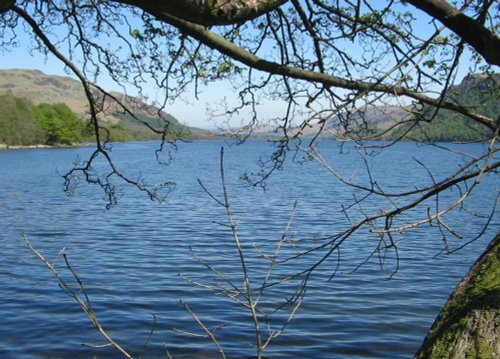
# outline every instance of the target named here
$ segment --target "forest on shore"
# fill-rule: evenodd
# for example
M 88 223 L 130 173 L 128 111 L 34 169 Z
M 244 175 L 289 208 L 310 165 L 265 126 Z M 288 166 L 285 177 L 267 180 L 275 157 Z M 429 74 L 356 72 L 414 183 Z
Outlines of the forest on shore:
M 0 143 L 9 146 L 47 145 L 51 146 L 60 145 L 72 145 L 81 144 L 91 138 L 92 132 L 75 114 L 66 104 L 40 104 L 36 106 L 26 98 L 15 97 L 10 91 L 0 95 Z
M 70 107 L 63 103 L 50 104 L 44 103 L 35 106 L 29 99 L 14 96 L 10 91 L 0 95 L 0 144 L 6 147 L 46 145 L 47 146 L 73 146 L 95 141 L 93 127 L 86 121 L 82 119 L 70 109 Z M 123 142 L 139 140 L 150 140 L 159 138 L 159 135 L 146 128 L 142 128 L 130 115 L 116 114 L 121 122 L 103 122 L 100 131 L 113 142 Z M 193 133 L 191 128 L 180 125 L 177 120 L 172 119 L 168 122 L 169 126 L 168 132 L 172 137 L 184 139 L 202 135 L 202 133 Z M 158 120 L 139 113 L 134 115 L 145 123 L 147 123 L 153 127 L 159 127 Z

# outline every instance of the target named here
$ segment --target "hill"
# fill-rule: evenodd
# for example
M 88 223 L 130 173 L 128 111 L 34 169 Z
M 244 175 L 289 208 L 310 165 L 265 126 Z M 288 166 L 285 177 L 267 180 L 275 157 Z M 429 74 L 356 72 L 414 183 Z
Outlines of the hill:
M 410 107 L 385 105 L 371 106 L 350 114 L 344 113 L 340 116 L 336 116 L 327 121 L 321 134 L 321 138 L 335 138 L 343 140 L 363 139 L 384 140 L 392 140 L 401 139 L 411 141 L 438 142 L 460 142 L 481 141 L 491 137 L 491 132 L 488 128 L 473 121 L 460 114 L 447 110 L 442 109 L 435 115 L 435 108 L 425 106 L 414 116 L 415 110 Z M 460 84 L 451 87 L 446 95 L 446 100 L 492 118 L 499 118 L 500 112 L 500 90 L 498 86 L 500 79 L 500 73 L 491 75 L 473 74 L 464 78 Z M 263 138 L 272 138 L 281 136 L 271 131 L 271 127 L 263 127 L 255 131 L 252 137 Z M 303 137 L 316 136 L 322 125 L 316 123 L 312 123 L 302 131 Z M 290 129 L 289 135 L 293 134 L 298 130 Z M 404 120 L 404 125 L 395 126 Z
M 10 92 L 16 97 L 27 99 L 35 105 L 43 103 L 64 103 L 74 112 L 81 117 L 87 111 L 88 107 L 85 101 L 85 96 L 81 85 L 79 82 L 68 77 L 46 75 L 42 72 L 37 70 L 29 70 L 13 69 L 11 70 L 0 70 L 0 93 Z
M 68 77 L 49 75 L 37 70 L 11 69 L 9 70 L 0 70 L 0 95 L 8 92 L 17 98 L 22 98 L 37 106 L 41 104 L 66 104 L 79 118 L 83 118 L 88 111 L 88 105 L 81 83 Z M 129 106 L 137 117 L 142 121 L 156 128 L 164 128 L 168 123 L 168 132 L 171 137 L 194 138 L 210 138 L 214 136 L 208 131 L 182 125 L 176 118 L 162 111 L 160 116 L 157 108 L 142 103 L 139 99 L 114 92 L 112 95 L 118 98 Z M 125 115 L 112 101 L 105 101 L 103 107 L 105 111 L 100 116 L 101 124 L 111 130 L 111 140 L 118 141 L 154 139 L 160 137 L 129 115 Z
M 430 142 L 458 142 L 481 141 L 486 139 L 492 135 L 491 130 L 469 119 L 465 116 L 448 110 L 441 110 L 435 115 L 435 108 L 427 106 L 420 111 L 419 116 L 414 117 L 413 121 L 393 131 L 387 138 L 394 139 L 403 136 L 403 139 Z M 446 95 L 446 100 L 452 102 L 486 116 L 496 118 L 500 115 L 500 90 L 498 86 L 500 79 L 499 73 L 490 76 L 477 74 L 470 75 L 464 78 L 460 84 L 450 88 Z

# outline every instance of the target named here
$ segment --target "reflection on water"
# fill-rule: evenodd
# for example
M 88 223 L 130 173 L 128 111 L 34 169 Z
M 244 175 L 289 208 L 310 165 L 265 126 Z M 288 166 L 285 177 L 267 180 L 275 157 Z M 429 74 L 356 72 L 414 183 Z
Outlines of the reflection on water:
M 26 232 L 34 245 L 50 259 L 65 245 L 71 263 L 85 282 L 97 316 L 110 335 L 132 353 L 139 354 L 152 326 L 152 314 L 157 316 L 157 327 L 144 358 L 165 357 L 165 348 L 170 349 L 175 358 L 218 358 L 216 347 L 203 338 L 190 337 L 172 332 L 171 327 L 201 333 L 179 302 L 182 297 L 210 328 L 227 323 L 216 333 L 230 358 L 247 358 L 254 354 L 252 324 L 248 313 L 239 306 L 183 280 L 177 274 L 182 273 L 197 279 L 206 277 L 208 271 L 194 260 L 189 251 L 189 245 L 205 259 L 239 281 L 237 256 L 228 229 L 213 223 L 224 221 L 224 212 L 197 184 L 198 177 L 215 196 L 221 195 L 218 166 L 220 142 L 195 142 L 181 145 L 173 164 L 165 167 L 154 163 L 152 143 L 118 144 L 112 153 L 125 172 L 135 175 L 138 168 L 151 184 L 168 180 L 177 182 L 176 190 L 165 204 L 148 202 L 143 195 L 126 186 L 118 188 L 122 196 L 118 205 L 106 211 L 99 188 L 82 184 L 72 197 L 66 197 L 61 188 L 61 178 L 56 174 L 69 168 L 77 155 L 83 156 L 88 149 L 47 149 L 0 152 L 0 246 L 0 358 L 116 358 L 114 349 L 89 347 L 104 343 L 77 305 L 59 289 L 51 275 L 32 255 L 21 240 L 21 232 Z M 337 265 L 335 260 L 327 261 L 311 279 L 304 303 L 285 333 L 265 353 L 271 358 L 409 358 L 415 352 L 442 305 L 458 281 L 481 251 L 488 238 L 455 255 L 432 258 L 443 246 L 436 234 L 423 227 L 406 235 L 400 245 L 401 268 L 393 280 L 381 271 L 376 258 L 355 273 L 349 274 L 373 249 L 370 237 L 358 236 L 346 245 L 342 253 L 340 270 L 332 281 L 327 281 Z M 289 234 L 316 238 L 342 230 L 347 224 L 339 211 L 341 205 L 352 199 L 353 192 L 340 186 L 314 163 L 289 164 L 269 181 L 267 191 L 245 187 L 239 179 L 243 172 L 256 170 L 255 159 L 269 148 L 264 142 L 249 142 L 245 146 L 228 148 L 226 165 L 230 196 L 236 215 L 242 214 L 239 235 L 249 256 L 250 271 L 259 273 L 262 267 L 252 243 L 270 253 L 283 231 L 296 199 L 299 205 Z M 411 144 L 401 144 L 394 149 L 374 159 L 374 174 L 385 184 L 413 184 L 426 174 L 414 164 L 400 160 L 400 156 L 421 154 L 444 175 L 454 163 L 431 148 L 417 148 Z M 324 144 L 325 149 L 346 173 L 364 174 L 351 153 L 340 157 L 334 145 Z M 481 211 L 491 199 L 486 191 L 477 195 L 477 210 Z M 274 304 L 286 294 L 273 289 L 266 305 Z M 479 223 L 469 222 L 462 227 L 466 235 L 476 230 Z M 286 268 L 284 275 L 310 263 L 304 262 Z M 499 227 L 497 216 L 492 227 Z

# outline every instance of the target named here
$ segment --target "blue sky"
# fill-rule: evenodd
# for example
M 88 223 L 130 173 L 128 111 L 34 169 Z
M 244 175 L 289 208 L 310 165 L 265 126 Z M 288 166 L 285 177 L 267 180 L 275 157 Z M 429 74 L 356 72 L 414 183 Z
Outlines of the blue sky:
M 51 75 L 67 76 L 77 78 L 72 74 L 65 71 L 64 66 L 59 60 L 49 54 L 48 58 L 37 52 L 29 50 L 28 43 L 29 39 L 26 37 L 20 41 L 21 45 L 8 52 L 0 52 L 0 69 L 11 69 L 15 68 L 26 69 L 35 69 Z M 207 120 L 206 109 L 206 104 L 215 101 L 221 93 L 227 93 L 230 91 L 222 84 L 214 84 L 209 88 L 203 88 L 202 93 L 198 96 L 200 100 L 196 100 L 194 94 L 185 96 L 185 101 L 177 101 L 173 104 L 168 106 L 166 110 L 180 121 L 188 125 L 206 128 L 214 127 L 214 124 Z M 98 84 L 109 91 L 117 91 L 122 92 L 121 88 L 109 79 L 104 79 Z
M 217 120 L 209 120 L 209 116 L 207 113 L 207 106 L 212 106 L 225 98 L 231 99 L 235 97 L 234 92 L 229 82 L 220 82 L 212 82 L 207 85 L 200 86 L 197 99 L 193 91 L 187 93 L 173 103 L 167 105 L 165 111 L 171 114 L 175 117 L 182 123 L 193 126 L 210 129 L 217 128 L 218 124 Z M 0 69 L 36 69 L 50 75 L 67 76 L 76 79 L 76 76 L 69 71 L 65 71 L 65 68 L 61 61 L 50 53 L 47 57 L 36 50 L 31 50 L 32 45 L 30 37 L 22 31 L 17 31 L 19 45 L 6 52 L 4 48 L 0 50 Z M 107 91 L 114 91 L 123 92 L 123 89 L 107 76 L 103 75 L 97 83 Z M 283 111 L 282 107 L 277 104 L 268 103 L 260 106 L 273 116 L 278 112 Z M 156 87 L 150 86 L 147 90 L 149 98 L 161 97 L 162 95 Z M 232 122 L 231 125 L 237 127 L 244 125 L 246 122 L 246 117 L 242 114 L 240 119 Z M 137 95 L 136 89 L 129 87 L 127 91 L 131 95 Z
M 0 48 L 0 69 L 31 69 L 38 70 L 50 75 L 67 76 L 76 79 L 76 76 L 69 71 L 65 70 L 63 63 L 50 53 L 47 57 L 37 50 L 33 50 L 32 39 L 26 33 L 24 28 L 18 25 L 16 32 L 17 36 L 16 41 L 18 45 L 14 47 L 4 48 Z M 229 84 L 220 83 L 212 83 L 208 86 L 200 87 L 200 92 L 197 100 L 194 93 L 188 93 L 180 100 L 168 105 L 165 110 L 177 118 L 180 122 L 191 126 L 195 126 L 205 128 L 214 128 L 215 124 L 207 119 L 206 105 L 218 101 L 225 95 L 231 95 Z M 108 91 L 114 91 L 123 92 L 122 88 L 107 76 L 101 76 L 97 84 Z M 151 86 L 148 96 L 154 98 L 157 89 Z M 136 95 L 135 89 L 131 87 L 127 90 L 132 95 Z

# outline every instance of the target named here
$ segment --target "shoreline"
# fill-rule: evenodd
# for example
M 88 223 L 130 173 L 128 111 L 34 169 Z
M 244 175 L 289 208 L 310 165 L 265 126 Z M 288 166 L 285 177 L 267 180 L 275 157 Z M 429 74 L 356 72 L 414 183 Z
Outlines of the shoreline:
M 65 144 L 53 145 L 46 145 L 42 144 L 30 145 L 8 145 L 0 143 L 0 151 L 3 150 L 13 150 L 34 149 L 40 149 L 61 148 L 74 148 L 90 146 L 90 144 L 86 143 L 81 144 L 63 145 Z

